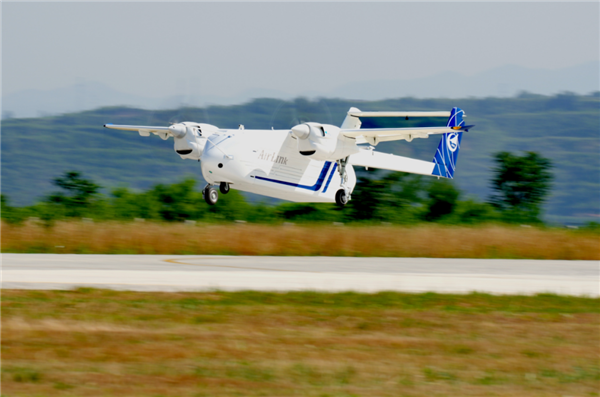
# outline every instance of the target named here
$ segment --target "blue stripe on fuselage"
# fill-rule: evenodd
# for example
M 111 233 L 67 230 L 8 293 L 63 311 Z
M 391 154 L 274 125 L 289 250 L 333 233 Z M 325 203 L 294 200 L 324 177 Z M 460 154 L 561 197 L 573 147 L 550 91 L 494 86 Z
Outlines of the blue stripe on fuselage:
M 337 161 L 334 165 L 333 169 L 330 174 L 328 179 L 325 185 L 323 192 L 324 193 L 326 192 L 331 181 L 334 173 L 335 173 L 337 166 Z
M 326 161 L 317 180 L 315 184 L 311 186 L 305 185 L 289 182 L 258 176 L 254 178 L 267 181 L 281 184 L 289 186 L 296 187 L 313 191 L 318 191 L 322 186 L 328 171 L 332 162 Z

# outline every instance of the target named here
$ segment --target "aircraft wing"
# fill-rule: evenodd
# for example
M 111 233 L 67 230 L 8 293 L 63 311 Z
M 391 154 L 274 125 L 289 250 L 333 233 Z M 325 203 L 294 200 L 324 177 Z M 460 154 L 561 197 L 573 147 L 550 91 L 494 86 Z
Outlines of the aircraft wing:
M 424 175 L 433 175 L 436 164 L 435 163 L 385 153 L 377 152 L 373 150 L 361 150 L 359 153 L 351 155 L 349 158 L 349 163 L 356 166 L 361 166 L 380 169 L 384 169 L 394 171 L 399 171 Z
M 419 117 L 450 117 L 452 111 L 361 111 L 354 107 L 349 110 L 348 115 L 354 117 L 404 117 L 408 118 Z
M 373 129 L 347 128 L 341 129 L 341 133 L 348 137 L 356 139 L 357 143 L 370 143 L 374 145 L 381 141 L 388 141 L 402 139 L 411 140 L 416 137 L 422 138 L 434 134 L 443 134 L 433 158 L 430 162 L 374 151 L 373 148 L 361 148 L 358 153 L 351 155 L 348 161 L 353 165 L 441 177 L 453 179 L 456 168 L 456 163 L 461 143 L 462 133 L 473 127 L 464 125 L 463 115 L 464 111 L 456 107 L 452 110 L 446 127 L 404 128 L 380 129 Z M 351 109 L 352 114 L 359 111 Z
M 170 127 L 147 126 L 124 125 L 105 124 L 104 127 L 111 129 L 115 129 L 131 131 L 146 131 L 155 133 L 158 132 L 168 132 Z
M 355 138 L 357 144 L 368 143 L 375 145 L 380 142 L 399 140 L 406 140 L 410 142 L 415 138 L 426 138 L 430 135 L 462 131 L 467 130 L 470 126 L 462 126 L 460 127 L 426 127 L 404 128 L 387 128 L 365 129 L 343 129 L 339 132 L 345 136 L 351 138 Z
M 142 136 L 150 136 L 151 133 L 158 135 L 163 139 L 166 139 L 170 136 L 180 137 L 183 134 L 185 134 L 185 126 L 179 124 L 175 124 L 169 127 L 157 126 L 148 126 L 126 125 L 105 124 L 104 126 L 105 128 L 122 130 L 131 131 L 136 131 Z

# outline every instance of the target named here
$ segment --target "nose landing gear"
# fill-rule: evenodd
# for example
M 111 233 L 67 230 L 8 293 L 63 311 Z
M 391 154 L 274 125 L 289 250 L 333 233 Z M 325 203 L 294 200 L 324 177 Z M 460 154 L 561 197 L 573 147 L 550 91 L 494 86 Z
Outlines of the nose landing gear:
M 230 187 L 229 183 L 225 182 L 221 182 L 220 185 L 219 189 L 222 194 L 226 194 L 230 191 Z
M 209 184 L 205 186 L 202 192 L 203 197 L 206 202 L 210 205 L 215 205 L 218 200 L 218 191 L 212 186 Z M 226 182 L 221 182 L 219 185 L 219 191 L 223 194 L 227 194 L 230 190 L 230 184 Z

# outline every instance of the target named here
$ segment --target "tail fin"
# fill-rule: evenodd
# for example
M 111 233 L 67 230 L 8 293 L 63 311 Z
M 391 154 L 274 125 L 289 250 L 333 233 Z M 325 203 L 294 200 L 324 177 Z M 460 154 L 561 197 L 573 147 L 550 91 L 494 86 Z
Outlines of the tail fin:
M 465 122 L 462 117 L 466 117 L 466 115 L 462 109 L 455 107 L 454 107 L 451 112 L 447 125 L 448 127 L 452 127 L 456 129 L 458 129 L 465 126 Z
M 456 107 L 452 109 L 451 114 L 448 120 L 447 126 L 459 131 L 456 132 L 444 133 L 443 135 L 433 159 L 433 163 L 435 164 L 432 175 L 434 175 L 452 179 L 456 168 L 456 163 L 457 159 L 463 132 L 462 130 L 465 125 L 463 118 L 464 112 L 462 109 Z

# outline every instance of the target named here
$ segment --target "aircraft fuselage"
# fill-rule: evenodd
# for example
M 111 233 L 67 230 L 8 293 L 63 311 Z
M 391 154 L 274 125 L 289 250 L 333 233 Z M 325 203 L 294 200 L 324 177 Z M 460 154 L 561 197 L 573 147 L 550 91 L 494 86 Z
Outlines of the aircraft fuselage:
M 201 167 L 203 176 L 209 184 L 228 183 L 235 189 L 297 202 L 335 202 L 335 195 L 342 185 L 337 161 L 316 160 L 299 153 L 297 141 L 288 130 L 220 130 L 208 137 L 202 156 Z M 351 165 L 346 165 L 347 180 L 344 186 L 352 191 L 356 183 L 356 177 Z

